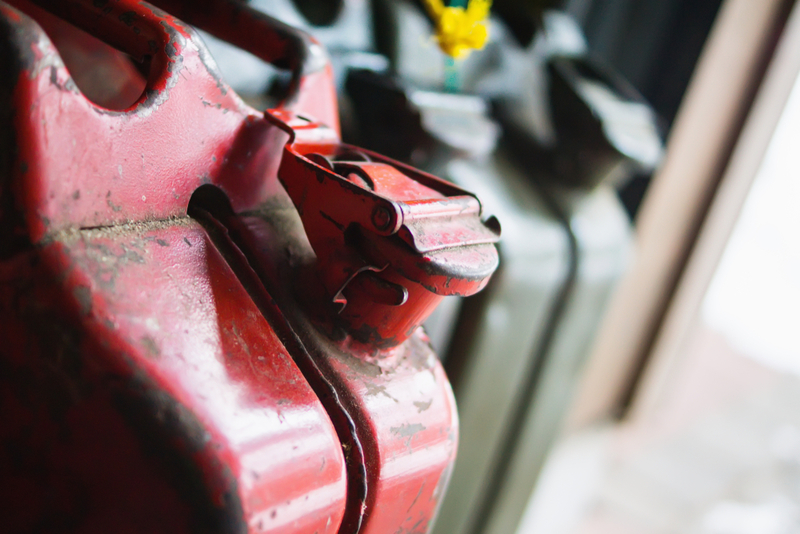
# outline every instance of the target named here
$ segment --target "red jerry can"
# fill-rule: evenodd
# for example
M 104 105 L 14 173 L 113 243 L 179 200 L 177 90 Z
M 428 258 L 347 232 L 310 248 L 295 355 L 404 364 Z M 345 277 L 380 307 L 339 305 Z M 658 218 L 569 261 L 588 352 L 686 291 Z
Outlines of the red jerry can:
M 233 1 L 197 1 L 69 0 L 0 2 L 0 451 L 0 496 L 3 532 L 199 532 L 362 533 L 428 532 L 445 489 L 456 451 L 457 414 L 448 382 L 419 325 L 445 295 L 468 295 L 482 289 L 497 265 L 498 222 L 481 219 L 481 204 L 473 195 L 434 177 L 369 152 L 340 144 L 332 74 L 324 51 L 311 37 Z M 246 105 L 225 83 L 195 30 L 169 12 L 291 73 L 282 105 L 264 113 Z

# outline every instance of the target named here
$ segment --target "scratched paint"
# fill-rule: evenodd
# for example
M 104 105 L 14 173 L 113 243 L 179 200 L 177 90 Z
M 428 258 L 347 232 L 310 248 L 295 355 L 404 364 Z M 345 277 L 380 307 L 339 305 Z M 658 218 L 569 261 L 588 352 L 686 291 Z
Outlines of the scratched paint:
M 4 434 L 17 449 L 0 451 L 0 459 L 20 505 L 11 530 L 59 530 L 70 521 L 114 531 L 115 520 L 146 532 L 220 531 L 279 532 L 426 532 L 434 519 L 455 458 L 459 423 L 450 386 L 418 325 L 443 296 L 479 291 L 496 265 L 497 224 L 480 220 L 480 202 L 456 187 L 375 154 L 340 145 L 332 72 L 323 53 L 310 37 L 230 2 L 159 0 L 153 3 L 292 72 L 292 83 L 283 106 L 266 114 L 246 106 L 224 82 L 194 30 L 169 14 L 141 1 L 37 0 L 38 4 L 136 58 L 150 57 L 150 75 L 131 106 L 104 107 L 86 97 L 50 39 L 30 17 L 42 12 L 27 0 L 13 0 L 20 11 L 0 2 L 6 50 L 14 54 L 0 110 L 24 109 L 30 112 L 0 114 L 7 131 L 0 141 L 9 168 L 0 169 L 0 328 L 6 341 L 0 356 L 0 377 L 14 394 L 0 397 Z M 191 197 L 201 186 L 218 188 L 225 200 L 227 215 L 213 214 L 200 225 L 185 214 Z M 279 169 L 318 184 L 329 180 L 337 193 L 323 206 L 323 190 L 308 188 L 305 201 L 278 179 Z M 304 158 L 313 152 L 331 155 L 331 170 L 354 169 L 362 178 L 352 181 Z M 375 164 L 336 162 L 336 154 L 359 154 Z M 387 220 L 374 216 L 375 202 L 387 209 Z M 335 314 L 338 297 L 346 300 L 345 315 Z M 346 284 L 367 271 L 378 277 Z M 56 496 L 42 507 L 43 487 Z M 345 211 L 335 209 L 342 193 Z

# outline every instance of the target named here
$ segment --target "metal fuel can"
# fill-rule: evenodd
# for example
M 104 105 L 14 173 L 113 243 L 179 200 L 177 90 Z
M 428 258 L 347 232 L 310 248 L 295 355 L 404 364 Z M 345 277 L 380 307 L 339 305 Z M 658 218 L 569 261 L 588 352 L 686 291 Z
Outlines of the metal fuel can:
M 448 483 L 458 441 L 458 419 L 450 385 L 420 325 L 446 295 L 471 295 L 484 287 L 497 266 L 498 222 L 484 217 L 476 196 L 424 172 L 341 142 L 332 73 L 324 48 L 306 34 L 236 2 L 44 0 L 0 2 L 0 339 L 0 488 L 4 532 L 196 532 L 349 533 L 429 532 Z M 279 107 L 262 112 L 245 104 L 223 79 L 195 28 L 200 28 L 289 73 Z

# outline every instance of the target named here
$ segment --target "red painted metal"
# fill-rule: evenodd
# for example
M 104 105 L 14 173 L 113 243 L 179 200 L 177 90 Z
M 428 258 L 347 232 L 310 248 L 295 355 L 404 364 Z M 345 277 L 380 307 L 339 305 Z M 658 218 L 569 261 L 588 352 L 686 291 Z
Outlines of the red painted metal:
M 2 339 L 7 340 L 2 356 L 2 457 L 5 531 L 158 532 L 221 531 L 284 532 L 336 532 L 345 508 L 345 468 L 339 440 L 325 411 L 284 347 L 199 225 L 191 221 L 139 224 L 76 232 L 3 264 L 0 286 Z
M 481 222 L 481 204 L 473 195 L 437 178 L 371 152 L 341 144 L 335 130 L 286 110 L 271 110 L 267 115 L 289 134 L 278 175 L 300 214 L 307 236 L 317 256 L 317 265 L 327 297 L 334 303 L 341 323 L 357 340 L 379 348 L 392 347 L 406 340 L 429 315 L 445 295 L 473 295 L 485 286 L 499 262 L 495 244 L 499 239 L 500 227 L 494 218 Z
M 221 81 L 212 61 L 190 29 L 166 14 L 139 2 L 122 1 L 109 4 L 116 10 L 106 14 L 99 7 L 97 16 L 128 36 L 153 36 L 156 43 L 146 90 L 132 107 L 124 112 L 105 111 L 81 96 L 53 45 L 33 27 L 17 27 L 17 31 L 27 31 L 27 41 L 20 43 L 19 57 L 27 61 L 14 89 L 16 109 L 29 110 L 29 114 L 16 117 L 18 165 L 14 172 L 27 178 L 14 184 L 14 193 L 23 209 L 24 224 L 32 242 L 40 242 L 45 235 L 65 228 L 110 225 L 133 220 L 160 219 L 184 215 L 190 195 L 203 183 L 214 183 L 223 189 L 237 210 L 252 209 L 270 196 L 263 178 L 279 160 L 280 143 L 270 142 L 270 128 L 253 109 L 249 108 Z M 141 15 L 129 28 L 118 19 L 129 10 Z M 84 5 L 84 1 L 55 3 L 63 6 Z M 90 167 L 94 180 L 78 171 Z
M 145 21 L 146 5 L 120 1 L 114 7 L 136 11 L 143 22 L 126 29 L 133 35 L 160 35 L 146 93 L 124 113 L 103 110 L 82 96 L 53 45 L 30 18 L 5 5 L 1 5 L 6 64 L 1 83 L 14 92 L 3 101 L 4 123 L 2 185 L 3 224 L 2 303 L 2 449 L 0 460 L 4 505 L 4 531 L 159 532 L 337 532 L 346 506 L 346 470 L 340 440 L 324 407 L 253 300 L 201 228 L 184 214 L 192 192 L 203 183 L 218 183 L 239 207 L 251 207 L 267 197 L 261 177 L 269 171 L 271 146 L 263 119 L 221 82 L 190 29 L 156 10 Z M 34 7 L 18 2 L 55 33 L 59 24 Z
M 5 342 L 0 351 L 0 494 L 14 514 L 4 519 L 4 529 L 97 532 L 427 532 L 436 511 L 455 455 L 458 421 L 449 385 L 418 324 L 444 294 L 467 294 L 482 288 L 496 264 L 494 223 L 481 223 L 478 200 L 450 185 L 379 156 L 340 145 L 331 72 L 323 51 L 309 37 L 234 2 L 163 0 L 157 4 L 293 73 L 284 104 L 266 114 L 247 107 L 222 79 L 194 29 L 147 3 L 137 1 L 17 0 L 0 4 L 0 334 Z M 116 48 L 143 62 L 143 77 Z M 42 28 L 65 50 L 64 61 Z M 60 19 L 66 19 L 89 35 L 77 33 Z
M 350 506 L 344 520 L 342 532 L 355 532 L 357 523 L 361 523 L 360 532 L 371 534 L 391 532 L 425 533 L 429 531 L 448 482 L 457 447 L 457 414 L 449 383 L 421 328 L 417 328 L 406 342 L 388 349 L 380 349 L 357 342 L 342 332 L 337 341 L 319 331 L 319 317 L 309 316 L 304 291 L 308 285 L 307 270 L 315 265 L 315 255 L 309 244 L 290 238 L 302 229 L 302 224 L 289 199 L 277 197 L 277 208 L 264 213 L 238 218 L 238 224 L 231 224 L 232 231 L 261 276 L 265 286 L 291 324 L 317 372 L 305 374 L 313 386 L 319 380 L 335 388 L 342 406 L 355 421 L 353 446 L 346 449 L 349 457 L 363 455 L 366 468 L 361 481 L 356 479 L 357 473 L 349 472 L 351 493 L 358 496 L 357 506 Z

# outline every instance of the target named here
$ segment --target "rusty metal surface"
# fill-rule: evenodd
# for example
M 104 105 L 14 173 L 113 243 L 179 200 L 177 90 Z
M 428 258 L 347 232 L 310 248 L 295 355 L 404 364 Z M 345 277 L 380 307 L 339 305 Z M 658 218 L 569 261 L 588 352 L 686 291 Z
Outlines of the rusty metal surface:
M 393 212 L 348 220 L 346 233 L 324 218 L 307 227 L 287 194 L 309 169 L 323 169 L 304 157 L 312 147 L 342 151 L 330 67 L 312 39 L 231 1 L 155 2 L 291 71 L 294 81 L 282 106 L 265 114 L 246 106 L 224 82 L 192 27 L 142 1 L 16 1 L 0 4 L 0 285 L 1 381 L 0 497 L 13 504 L 10 531 L 379 533 L 428 532 L 445 490 L 456 449 L 458 420 L 450 386 L 418 325 L 443 295 L 479 291 L 496 266 L 497 225 L 480 221 L 480 204 L 473 196 L 431 176 L 364 151 L 372 166 L 350 161 L 350 169 L 372 181 Z M 357 280 L 343 291 L 347 312 L 337 315 L 320 250 L 338 254 L 336 246 L 312 250 L 321 236 L 336 239 L 381 268 L 377 279 Z M 43 28 L 78 57 L 95 57 L 94 68 L 69 70 Z M 143 62 L 150 70 L 113 69 L 126 57 L 91 38 L 92 34 Z M 225 201 L 196 205 L 191 218 L 186 215 L 193 194 L 211 189 Z M 90 101 L 84 88 L 103 73 L 121 85 L 100 86 Z M 287 145 L 297 121 L 315 126 L 302 141 Z M 356 215 L 352 195 L 343 197 L 344 214 Z M 252 42 L 234 32 L 244 26 L 257 33 Z M 88 34 L 82 38 L 58 18 L 66 18 Z M 142 94 L 129 108 L 123 103 L 140 89 Z M 363 224 L 388 228 L 369 234 Z

